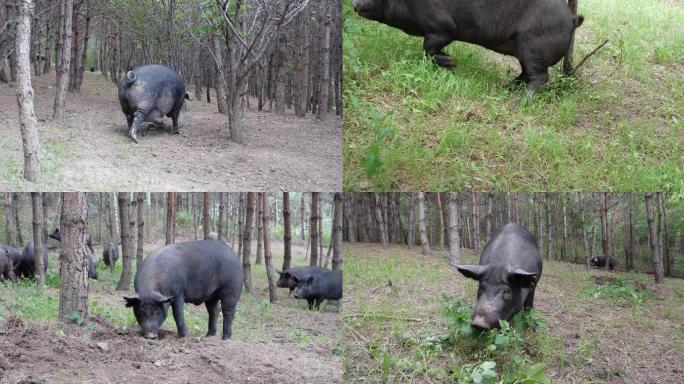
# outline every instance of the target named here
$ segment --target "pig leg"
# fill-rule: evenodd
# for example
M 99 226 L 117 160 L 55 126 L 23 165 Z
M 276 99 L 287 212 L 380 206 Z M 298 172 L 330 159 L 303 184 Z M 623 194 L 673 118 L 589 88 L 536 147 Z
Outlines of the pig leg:
M 180 107 L 173 111 L 172 110 L 171 119 L 172 117 L 173 128 L 172 132 L 175 134 L 179 134 L 179 117 L 181 108 Z
M 130 132 L 131 127 L 133 123 L 134 117 L 134 115 L 130 114 L 126 114 L 127 124 Z
M 206 336 L 215 336 L 217 329 L 217 322 L 219 311 L 219 301 L 220 300 L 216 299 L 205 302 L 209 316 L 208 332 Z
M 309 310 L 312 310 L 314 306 L 314 300 L 312 299 L 307 299 L 308 305 Z
M 425 35 L 423 47 L 428 56 L 434 60 L 436 64 L 442 67 L 450 68 L 455 66 L 454 60 L 448 55 L 442 51 L 444 47 L 451 43 L 452 39 L 450 38 L 434 34 Z
M 221 299 L 221 307 L 223 315 L 223 340 L 231 339 L 232 334 L 232 323 L 235 315 L 237 303 L 237 299 L 230 299 L 225 297 Z
M 176 323 L 179 336 L 179 338 L 186 337 L 187 333 L 186 326 L 184 320 L 184 315 L 183 311 L 184 305 L 184 301 L 183 297 L 179 297 L 175 299 L 172 305 L 173 316 Z
M 136 143 L 140 142 L 138 140 L 137 133 L 139 129 L 140 126 L 144 120 L 146 115 L 141 111 L 136 111 L 133 120 L 132 125 L 129 130 L 129 135 Z

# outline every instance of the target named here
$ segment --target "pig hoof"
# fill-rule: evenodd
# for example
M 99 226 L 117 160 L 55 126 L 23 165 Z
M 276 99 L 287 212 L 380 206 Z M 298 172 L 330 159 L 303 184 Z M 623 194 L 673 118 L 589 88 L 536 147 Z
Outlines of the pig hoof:
M 452 68 L 456 65 L 454 60 L 450 56 L 443 54 L 438 55 L 434 56 L 434 60 L 437 65 L 446 68 Z
M 139 142 L 138 137 L 137 139 L 137 135 L 133 134 L 132 133 L 131 137 L 136 144 L 140 143 Z

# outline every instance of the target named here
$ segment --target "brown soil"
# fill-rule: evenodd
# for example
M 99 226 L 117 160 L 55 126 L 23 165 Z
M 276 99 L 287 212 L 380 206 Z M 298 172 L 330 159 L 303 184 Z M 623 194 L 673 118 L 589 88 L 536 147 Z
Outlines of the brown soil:
M 199 340 L 194 338 L 180 340 L 166 331 L 159 340 L 146 340 L 136 334 L 118 335 L 106 324 L 93 319 L 97 328 L 92 331 L 73 325 L 49 325 L 29 326 L 16 317 L 9 317 L 0 329 L 0 383 L 44 383 L 55 382 L 64 383 L 87 382 L 110 383 L 191 383 L 214 382 L 267 383 L 340 383 L 341 367 L 340 362 L 327 360 L 316 351 L 302 351 L 280 342 L 251 342 L 234 340 L 224 341 L 216 337 Z
M 227 116 L 218 113 L 216 105 L 200 101 L 191 101 L 181 116 L 180 135 L 170 134 L 171 119 L 165 119 L 166 129 L 146 124 L 138 145 L 128 138 L 125 118 L 120 109 L 115 85 L 95 73 L 86 73 L 81 93 L 67 95 L 65 123 L 61 125 L 50 120 L 54 98 L 54 73 L 33 78 L 35 108 L 39 123 L 39 134 L 42 151 L 44 176 L 39 184 L 41 190 L 167 190 L 238 191 L 251 190 L 278 191 L 282 190 L 315 191 L 341 190 L 341 120 L 331 115 L 324 124 L 310 117 L 299 119 L 289 110 L 285 115 L 247 110 L 245 117 L 246 145 L 230 143 Z M 35 187 L 19 178 L 23 164 L 22 149 L 15 87 L 0 83 L 0 168 L 6 169 L 0 179 L 0 188 L 5 190 L 30 189 Z

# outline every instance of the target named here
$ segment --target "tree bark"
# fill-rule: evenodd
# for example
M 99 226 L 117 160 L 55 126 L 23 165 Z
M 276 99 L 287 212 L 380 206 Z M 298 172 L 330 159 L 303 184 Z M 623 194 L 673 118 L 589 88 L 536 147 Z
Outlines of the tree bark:
M 144 218 L 144 206 L 145 192 L 136 192 L 137 206 L 137 218 L 138 234 L 137 241 L 136 264 L 136 270 L 140 270 L 141 265 L 143 260 L 144 252 L 144 227 L 145 223 Z
M 217 221 L 217 230 L 218 240 L 221 241 L 223 237 L 223 224 L 224 202 L 224 196 L 223 192 L 219 192 L 218 194 L 219 204 L 219 211 Z
M 415 244 L 415 193 L 410 193 L 409 204 L 407 215 L 408 226 L 407 241 L 409 249 L 410 251 Z
M 269 221 L 267 209 L 268 205 L 267 197 L 266 193 L 261 193 L 261 198 L 260 198 L 262 205 L 260 209 L 262 212 L 261 218 L 262 218 L 264 252 L 264 257 L 269 289 L 269 301 L 273 303 L 277 302 L 278 298 L 274 275 L 274 273 L 269 237 Z
M 6 244 L 16 247 L 18 245 L 15 241 L 14 231 L 12 222 L 13 212 L 12 208 L 11 199 L 12 194 L 9 192 L 4 192 L 3 197 L 3 204 L 5 215 Z
M 419 230 L 421 246 L 421 255 L 429 255 L 431 251 L 426 231 L 425 218 L 425 197 L 424 192 L 418 192 L 419 212 Z
M 131 276 L 131 252 L 132 248 L 130 242 L 130 220 L 129 216 L 130 212 L 130 200 L 128 192 L 118 192 L 118 198 L 119 218 L 122 249 L 122 260 L 123 268 L 121 276 L 116 288 L 116 290 L 128 290 L 130 286 Z
M 32 219 L 33 217 L 32 225 L 33 233 L 34 253 L 33 257 L 35 270 L 36 284 L 43 289 L 45 286 L 45 277 L 42 251 L 43 243 L 43 238 L 42 234 L 43 230 L 43 212 L 41 194 L 40 192 L 31 192 L 32 204 Z
M 472 219 L 473 239 L 474 249 L 476 254 L 480 255 L 480 231 L 479 210 L 478 197 L 476 192 L 471 192 L 472 200 Z M 516 214 L 517 214 L 517 205 L 518 204 L 514 205 Z
M 210 229 L 209 206 L 209 193 L 204 191 L 203 196 L 203 215 L 202 213 L 203 221 L 203 239 L 207 240 L 209 237 Z
M 59 321 L 68 322 L 75 312 L 82 320 L 88 317 L 88 284 L 86 238 L 87 203 L 86 194 L 81 192 L 64 192 L 62 196 L 61 224 L 60 232 L 62 237 L 60 247 L 60 288 Z
M 282 271 L 289 269 L 291 265 L 291 244 L 292 240 L 291 221 L 291 216 L 289 200 L 289 192 L 283 192 L 283 210 L 284 232 L 284 253 L 283 258 Z
M 310 260 L 310 266 L 318 266 L 318 242 L 319 244 L 318 221 L 319 217 L 318 216 L 319 192 L 312 192 L 311 197 L 310 228 L 309 226 L 310 236 L 311 253 Z
M 31 45 L 31 20 L 33 13 L 33 2 L 29 0 L 21 0 L 19 6 L 19 18 L 17 23 L 16 46 L 17 68 L 16 72 L 17 86 L 16 94 L 19 111 L 19 118 L 24 158 L 24 177 L 27 181 L 36 182 L 39 175 L 40 150 L 38 136 L 37 123 L 33 103 L 33 92 L 31 81 L 30 49 Z
M 19 216 L 20 206 L 20 196 L 18 192 L 13 192 L 12 201 L 12 211 L 13 209 L 14 222 L 16 230 L 17 242 L 18 248 L 22 248 L 24 245 L 24 241 L 21 228 L 20 215 Z
M 64 34 L 62 47 L 61 64 L 59 70 L 60 74 L 58 80 L 54 108 L 53 119 L 60 121 L 64 121 L 65 105 L 65 98 L 67 87 L 69 83 L 69 74 L 71 59 L 70 51 L 71 53 L 72 41 L 72 26 L 73 0 L 63 0 L 65 3 L 64 30 Z
M 109 241 L 112 242 L 118 243 L 116 236 L 116 221 L 114 211 L 114 206 L 113 202 L 115 201 L 115 195 L 106 194 L 107 203 L 107 207 L 109 220 L 108 225 Z
M 383 217 L 382 208 L 381 197 L 380 199 L 379 193 L 374 193 L 373 196 L 375 200 L 375 211 L 377 227 L 380 235 L 381 242 L 384 248 L 388 248 L 388 241 L 386 228 Z
M 602 212 L 601 216 L 602 232 L 602 248 L 604 256 L 612 256 L 612 251 L 611 247 L 609 227 L 608 216 L 608 199 L 609 197 L 607 192 L 602 193 Z M 609 270 L 609 264 L 607 261 L 605 265 L 605 270 Z
M 167 245 L 171 244 L 175 242 L 175 192 L 167 192 L 167 203 L 166 224 L 165 231 L 166 237 L 165 244 Z
M 669 277 L 671 276 L 670 263 L 670 258 L 668 244 L 667 226 L 666 217 L 665 204 L 666 196 L 661 192 L 656 192 L 658 211 L 658 241 L 661 255 L 662 255 L 664 266 L 664 275 Z
M 455 266 L 460 264 L 460 252 L 461 244 L 460 246 L 459 221 L 460 216 L 459 207 L 460 203 L 458 197 L 458 193 L 450 192 L 449 195 L 449 261 L 450 265 Z
M 626 260 L 626 266 L 628 271 L 632 271 L 634 268 L 634 261 L 636 249 L 635 229 L 633 213 L 633 193 L 629 193 L 629 215 L 628 213 L 629 220 L 629 224 L 628 228 L 629 232 L 628 239 L 628 250 Z
M 257 246 L 255 264 L 258 265 L 262 263 L 262 256 L 263 222 L 264 208 L 262 200 L 262 194 L 258 192 L 257 197 L 257 208 L 255 211 L 256 216 L 257 238 Z
M 551 260 L 553 252 L 553 224 L 551 210 L 551 196 L 550 192 L 545 194 L 546 202 L 546 220 L 547 250 L 546 254 L 547 260 Z
M 245 225 L 243 233 L 243 264 L 244 284 L 247 292 L 251 292 L 252 286 L 251 263 L 250 261 L 251 253 L 252 232 L 254 213 L 254 192 L 248 192 L 247 195 L 246 206 Z
M 305 239 L 305 197 L 304 193 L 301 193 L 300 212 L 300 230 L 301 240 L 304 241 Z
M 333 221 L 333 229 L 331 235 L 333 237 L 332 246 L 332 271 L 340 271 L 342 268 L 342 258 L 341 247 L 343 234 L 342 231 L 343 201 L 341 193 L 338 192 L 334 194 L 333 202 L 334 206 Z
M 664 274 L 662 257 L 658 245 L 656 224 L 654 219 L 653 198 L 653 193 L 645 193 L 645 202 L 649 232 L 649 242 L 651 250 L 653 266 L 654 266 L 654 277 L 656 285 L 664 282 Z
M 489 242 L 492 236 L 492 224 L 493 206 L 492 195 L 491 193 L 487 193 L 487 198 L 486 202 L 487 202 L 486 210 L 487 210 L 485 227 L 486 235 L 486 241 Z

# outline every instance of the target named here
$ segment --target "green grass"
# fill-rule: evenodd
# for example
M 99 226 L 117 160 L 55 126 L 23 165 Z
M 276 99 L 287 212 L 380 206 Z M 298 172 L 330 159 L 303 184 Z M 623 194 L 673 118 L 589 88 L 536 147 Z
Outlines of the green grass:
M 430 256 L 420 256 L 418 248 L 394 247 L 384 250 L 378 245 L 347 244 L 345 248 L 345 283 L 344 348 L 345 366 L 344 383 L 425 383 L 446 382 L 469 383 L 535 383 L 608 382 L 619 376 L 629 383 L 655 381 L 676 382 L 682 378 L 677 369 L 684 357 L 684 345 L 681 341 L 684 319 L 684 280 L 667 279 L 665 294 L 656 293 L 651 284 L 652 276 L 637 273 L 621 274 L 595 270 L 587 271 L 583 265 L 545 260 L 543 274 L 536 292 L 535 311 L 502 324 L 502 329 L 482 334 L 475 334 L 470 329 L 470 321 L 477 288 L 476 282 L 465 278 L 449 266 L 445 254 L 437 252 Z M 615 283 L 597 285 L 591 276 L 614 278 Z M 463 262 L 476 263 L 476 256 L 469 250 L 463 250 Z M 638 369 L 632 366 L 636 355 L 642 367 L 652 363 L 653 369 Z
M 644 0 L 610 1 L 587 0 L 579 5 L 586 19 L 577 36 L 576 57 L 582 57 L 607 38 L 610 42 L 581 68 L 577 80 L 561 76 L 558 66 L 553 69 L 550 83 L 527 105 L 516 110 L 514 103 L 522 94 L 521 90 L 509 91 L 505 86 L 516 75 L 505 65 L 491 60 L 495 55 L 479 47 L 456 42 L 447 48 L 458 64 L 452 71 L 439 68 L 423 56 L 420 39 L 383 25 L 359 18 L 345 1 L 345 39 L 344 43 L 345 105 L 344 133 L 345 151 L 344 186 L 345 190 L 599 190 L 639 191 L 660 189 L 681 191 L 684 187 L 684 32 L 680 19 L 684 19 L 684 5 L 678 2 L 656 2 Z

